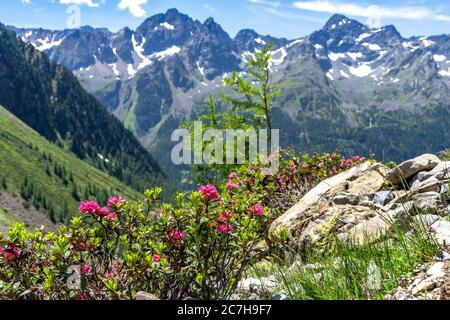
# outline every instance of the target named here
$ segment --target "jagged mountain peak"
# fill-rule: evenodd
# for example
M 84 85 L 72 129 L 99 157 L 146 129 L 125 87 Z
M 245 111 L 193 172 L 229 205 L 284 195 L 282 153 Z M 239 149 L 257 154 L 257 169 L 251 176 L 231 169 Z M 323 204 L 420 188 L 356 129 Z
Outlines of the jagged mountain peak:
M 258 37 L 259 35 L 255 30 L 251 29 L 242 29 L 236 34 L 235 39 L 245 38 Z
M 363 26 L 361 23 L 356 20 L 354 20 L 345 16 L 341 14 L 336 14 L 332 16 L 331 16 L 322 29 L 322 30 L 327 31 L 329 31 L 342 28 L 348 28 L 348 26 L 360 27 Z
M 211 17 L 207 18 L 203 24 L 203 27 L 209 30 L 210 32 L 225 33 L 225 32 L 219 24 Z
M 155 31 L 159 29 L 159 27 L 166 27 L 166 29 L 172 29 L 170 25 L 179 25 L 185 23 L 194 23 L 193 19 L 187 15 L 180 13 L 177 9 L 173 8 L 166 11 L 168 12 L 154 15 L 146 19 L 137 29 L 137 31 L 144 31 L 145 29 L 149 29 Z

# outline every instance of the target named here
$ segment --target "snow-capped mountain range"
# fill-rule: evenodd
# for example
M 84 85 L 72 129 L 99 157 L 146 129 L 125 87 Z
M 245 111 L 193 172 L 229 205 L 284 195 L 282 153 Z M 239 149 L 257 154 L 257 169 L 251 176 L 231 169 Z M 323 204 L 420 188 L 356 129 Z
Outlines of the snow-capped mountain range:
M 450 66 L 449 37 L 445 35 L 440 36 L 403 38 L 393 26 L 372 29 L 356 21 L 340 15 L 333 16 L 326 24 L 324 28 L 308 37 L 291 41 L 260 35 L 249 29 L 240 31 L 232 40 L 213 19 L 209 19 L 202 24 L 180 13 L 175 9 L 171 9 L 165 14 L 159 14 L 148 19 L 134 31 L 126 27 L 116 33 L 112 33 L 106 29 L 95 29 L 87 26 L 74 30 L 57 31 L 37 29 L 14 29 L 23 40 L 29 42 L 39 50 L 45 52 L 55 61 L 66 66 L 82 78 L 97 78 L 100 74 L 101 78 L 126 80 L 131 78 L 154 62 L 163 60 L 176 55 L 188 53 L 199 47 L 199 42 L 209 34 L 213 34 L 218 43 L 209 43 L 198 51 L 198 60 L 193 63 L 199 74 L 209 81 L 223 72 L 239 69 L 252 53 L 270 43 L 275 43 L 274 65 L 281 65 L 291 51 L 295 55 L 296 48 L 307 43 L 314 46 L 314 55 L 323 62 L 326 76 L 331 80 L 354 77 L 362 78 L 369 77 L 380 85 L 386 82 L 399 82 L 395 70 L 396 66 L 392 64 L 393 60 L 406 59 L 418 54 L 431 54 L 427 57 L 430 63 L 436 63 L 436 74 L 450 79 Z M 209 57 L 202 54 L 209 45 L 215 45 L 227 50 L 214 57 Z
M 374 152 L 393 159 L 411 156 L 418 152 L 428 151 L 425 143 L 416 150 L 400 150 L 391 146 L 378 145 L 379 131 L 387 125 L 408 131 L 405 122 L 433 106 L 450 106 L 450 35 L 403 38 L 394 26 L 371 28 L 357 21 L 341 15 L 333 15 L 322 29 L 302 38 L 290 40 L 261 35 L 250 29 L 241 30 L 233 39 L 211 17 L 202 23 L 172 9 L 147 19 L 135 30 L 124 28 L 115 34 L 105 29 L 86 27 L 74 30 L 53 31 L 38 29 L 22 29 L 11 27 L 20 37 L 48 55 L 52 60 L 69 68 L 80 80 L 85 88 L 96 96 L 158 156 L 169 149 L 168 143 L 160 141 L 201 106 L 206 97 L 222 90 L 222 78 L 234 70 L 245 73 L 245 64 L 256 50 L 260 50 L 270 43 L 274 44 L 272 63 L 273 81 L 281 85 L 282 95 L 277 99 L 273 117 L 285 131 L 280 134 L 285 143 L 302 149 L 327 150 L 337 147 L 352 152 Z M 362 140 L 358 131 L 362 128 L 370 130 Z M 389 115 L 394 124 L 384 118 Z M 390 115 L 391 111 L 402 116 Z

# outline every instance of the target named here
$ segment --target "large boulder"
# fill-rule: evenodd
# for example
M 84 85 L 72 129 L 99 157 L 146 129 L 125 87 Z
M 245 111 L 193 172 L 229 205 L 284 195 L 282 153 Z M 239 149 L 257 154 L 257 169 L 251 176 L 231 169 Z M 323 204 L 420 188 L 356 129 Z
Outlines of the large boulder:
M 330 240 L 329 234 L 334 234 L 341 240 L 354 240 L 358 243 L 363 243 L 370 239 L 374 240 L 398 227 L 409 227 L 410 223 L 416 221 L 415 216 L 420 215 L 447 216 L 449 212 L 448 204 L 450 179 L 449 174 L 450 163 L 441 161 L 434 155 L 427 154 L 404 162 L 394 169 L 389 171 L 384 165 L 369 161 L 347 171 L 325 180 L 311 190 L 295 205 L 272 223 L 269 232 L 273 237 L 280 229 L 286 229 L 291 232 L 300 248 L 307 249 L 309 244 L 315 244 Z M 411 187 L 406 185 L 402 188 L 399 183 L 407 180 L 412 183 Z M 397 185 L 392 188 L 392 183 Z
M 407 180 L 415 175 L 419 172 L 423 171 L 427 171 L 435 168 L 441 161 L 438 157 L 432 154 L 425 154 L 412 159 L 408 160 L 402 163 L 387 173 L 386 177 L 389 182 L 394 185 L 398 185 Z
M 273 222 L 270 228 L 270 233 L 272 235 L 281 229 L 287 229 L 299 239 L 302 244 L 312 241 L 318 241 L 327 229 L 332 229 L 343 234 L 347 233 L 349 229 L 362 222 L 370 219 L 374 217 L 376 213 L 371 206 L 365 206 L 366 203 L 373 204 L 369 199 L 372 194 L 381 190 L 385 182 L 385 176 L 387 172 L 387 168 L 381 164 L 373 162 L 365 162 L 365 163 L 323 181 L 309 192 L 293 207 Z

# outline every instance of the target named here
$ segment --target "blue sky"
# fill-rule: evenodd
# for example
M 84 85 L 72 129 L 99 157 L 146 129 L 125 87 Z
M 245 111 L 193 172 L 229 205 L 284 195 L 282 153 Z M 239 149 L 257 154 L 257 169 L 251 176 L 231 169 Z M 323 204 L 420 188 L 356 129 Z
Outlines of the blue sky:
M 432 0 L 400 0 L 394 1 L 354 0 L 197 0 L 2 0 L 0 6 L 0 22 L 22 27 L 40 27 L 52 29 L 65 29 L 70 16 L 67 12 L 68 7 L 76 4 L 80 9 L 81 24 L 107 28 L 114 31 L 126 26 L 134 29 L 147 17 L 174 7 L 196 19 L 202 21 L 211 16 L 233 37 L 241 28 L 251 28 L 262 34 L 269 34 L 279 37 L 283 36 L 292 39 L 298 38 L 320 28 L 333 13 L 341 13 L 367 24 L 376 25 L 394 24 L 404 36 L 450 33 L 450 1 Z

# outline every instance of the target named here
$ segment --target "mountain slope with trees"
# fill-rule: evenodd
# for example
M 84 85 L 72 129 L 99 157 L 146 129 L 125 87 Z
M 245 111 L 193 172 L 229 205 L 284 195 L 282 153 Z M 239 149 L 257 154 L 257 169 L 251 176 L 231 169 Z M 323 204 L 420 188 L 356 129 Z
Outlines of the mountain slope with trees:
M 132 199 L 139 199 L 139 194 L 131 188 L 120 182 L 116 179 L 82 161 L 70 152 L 62 149 L 46 140 L 8 111 L 0 106 L 0 173 L 0 190 L 23 198 L 26 207 L 34 207 L 41 212 L 46 214 L 55 223 L 68 222 L 73 214 L 78 211 L 78 205 L 81 200 L 92 199 L 104 202 L 110 194 L 122 195 Z
M 22 41 L 12 32 L 0 24 L 0 104 L 10 111 L 20 119 L 47 139 L 72 152 L 78 157 L 83 159 L 127 184 L 137 190 L 142 190 L 148 187 L 167 184 L 167 179 L 156 162 L 131 133 L 92 96 L 85 91 L 71 72 L 64 67 L 51 62 L 46 55 L 37 50 L 31 45 Z
M 202 23 L 172 9 L 165 13 L 147 18 L 135 31 L 125 28 L 114 34 L 105 30 L 84 27 L 77 30 L 52 31 L 35 29 L 15 29 L 19 36 L 39 48 L 52 39 L 61 43 L 45 50 L 50 58 L 70 68 L 87 90 L 94 93 L 138 138 L 168 172 L 175 174 L 179 169 L 173 167 L 168 156 L 174 144 L 169 141 L 170 133 L 182 123 L 208 110 L 208 95 L 218 96 L 224 90 L 222 79 L 232 71 L 246 73 L 245 63 L 256 50 L 261 50 L 270 43 L 274 43 L 272 64 L 272 81 L 280 86 L 282 93 L 276 100 L 273 111 L 274 128 L 280 128 L 281 145 L 294 147 L 298 151 L 334 151 L 337 146 L 345 155 L 362 154 L 368 156 L 374 153 L 378 159 L 398 161 L 428 152 L 437 152 L 449 146 L 450 64 L 450 35 L 404 38 L 393 25 L 374 28 L 342 15 L 333 15 L 322 29 L 302 38 L 290 40 L 261 35 L 252 30 L 244 29 L 232 38 L 211 18 Z M 75 58 L 71 49 L 76 44 L 84 53 Z M 93 54 L 98 60 L 92 63 Z

